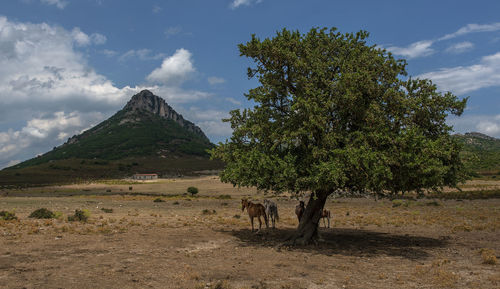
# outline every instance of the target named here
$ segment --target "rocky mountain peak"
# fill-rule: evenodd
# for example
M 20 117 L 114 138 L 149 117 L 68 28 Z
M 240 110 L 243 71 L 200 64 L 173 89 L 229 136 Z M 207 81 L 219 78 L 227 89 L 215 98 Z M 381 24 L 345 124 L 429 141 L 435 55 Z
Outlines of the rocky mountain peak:
M 124 108 L 124 110 L 131 114 L 135 114 L 138 112 L 148 112 L 159 116 L 163 118 L 170 119 L 174 121 L 182 127 L 186 128 L 187 130 L 199 135 L 208 140 L 208 139 L 200 128 L 191 122 L 184 119 L 182 115 L 176 112 L 171 106 L 166 103 L 164 99 L 158 96 L 154 95 L 151 91 L 147 90 L 143 90 L 132 97 L 129 101 Z

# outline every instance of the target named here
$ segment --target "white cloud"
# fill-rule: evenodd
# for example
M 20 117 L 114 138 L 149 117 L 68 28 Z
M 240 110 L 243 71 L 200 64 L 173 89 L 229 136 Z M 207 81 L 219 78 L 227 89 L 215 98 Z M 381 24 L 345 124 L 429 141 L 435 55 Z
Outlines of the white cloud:
M 500 51 L 499 53 L 483 57 L 479 63 L 469 66 L 461 66 L 450 68 L 444 68 L 437 71 L 430 72 L 419 75 L 416 77 L 430 79 L 437 84 L 440 90 L 445 91 L 450 91 L 456 94 L 461 95 L 476 90 L 487 87 L 500 86 Z
M 191 58 L 191 54 L 188 50 L 181 48 L 176 51 L 173 55 L 165 58 L 162 63 L 161 67 L 155 69 L 147 76 L 147 80 L 156 83 L 171 85 L 173 84 L 176 85 L 180 84 L 189 78 L 196 71 Z
M 229 97 L 225 98 L 226 101 L 238 106 L 241 105 L 241 102 L 233 98 Z
M 6 166 L 13 160 L 24 160 L 46 152 L 53 147 L 61 144 L 67 137 L 80 133 L 85 129 L 97 124 L 124 106 L 131 96 L 143 89 L 149 89 L 172 104 L 183 104 L 210 97 L 210 93 L 194 90 L 183 89 L 177 86 L 195 70 L 191 60 L 191 54 L 186 50 L 180 49 L 172 56 L 166 58 L 162 66 L 154 71 L 150 75 L 153 80 L 155 75 L 164 76 L 155 84 L 132 87 L 126 86 L 121 88 L 117 87 L 106 77 L 97 73 L 88 65 L 85 57 L 78 51 L 77 46 L 101 43 L 103 38 L 89 36 L 79 29 L 67 30 L 61 27 L 43 23 L 39 24 L 12 22 L 5 17 L 0 17 L 0 168 Z M 133 52 L 138 57 L 155 57 L 152 53 L 146 50 Z
M 192 107 L 187 111 L 183 111 L 183 115 L 185 115 L 188 120 L 192 121 L 202 129 L 206 134 L 217 137 L 230 137 L 232 134 L 232 130 L 230 124 L 226 122 L 222 122 L 222 118 L 229 118 L 229 114 L 227 111 L 223 111 L 211 109 L 204 109 L 197 107 Z
M 230 5 L 231 8 L 234 9 L 235 9 L 241 6 L 249 6 L 254 3 L 260 3 L 264 0 L 233 0 Z
M 119 61 L 124 62 L 128 60 L 133 58 L 137 58 L 144 61 L 149 60 L 157 60 L 165 57 L 165 54 L 161 53 L 153 54 L 153 52 L 149 49 L 142 49 L 134 50 L 134 49 L 126 52 L 122 55 L 119 57 Z
M 457 43 L 450 46 L 446 49 L 446 52 L 457 54 L 459 54 L 470 50 L 474 48 L 474 44 L 470 42 L 466 41 L 458 43 Z
M 215 85 L 224 83 L 227 81 L 223 78 L 217 77 L 208 77 L 208 79 L 207 80 L 210 85 Z
M 434 51 L 431 47 L 433 43 L 433 41 L 427 40 L 422 40 L 424 41 L 419 41 L 411 44 L 407 47 L 401 47 L 393 46 L 386 48 L 386 49 L 394 54 L 403 56 L 409 59 L 414 58 L 428 56 L 434 53 Z
M 448 122 L 453 125 L 454 131 L 462 133 L 469 132 L 480 132 L 490 136 L 500 138 L 500 114 L 496 115 L 463 115 L 465 116 L 451 118 Z
M 41 3 L 49 5 L 54 5 L 58 8 L 60 9 L 64 9 L 67 6 L 68 2 L 69 1 L 59 0 L 41 0 Z
M 98 33 L 94 33 L 90 35 L 90 36 L 80 30 L 81 29 L 77 27 L 72 30 L 71 35 L 73 37 L 73 41 L 78 45 L 76 46 L 87 46 L 92 44 L 99 45 L 106 43 L 107 39 L 104 35 Z
M 464 35 L 472 33 L 483 32 L 491 32 L 500 30 L 500 22 L 495 22 L 497 23 L 485 24 L 469 24 L 461 28 L 455 32 L 454 33 L 448 34 L 438 39 L 441 40 L 446 40 L 458 37 Z

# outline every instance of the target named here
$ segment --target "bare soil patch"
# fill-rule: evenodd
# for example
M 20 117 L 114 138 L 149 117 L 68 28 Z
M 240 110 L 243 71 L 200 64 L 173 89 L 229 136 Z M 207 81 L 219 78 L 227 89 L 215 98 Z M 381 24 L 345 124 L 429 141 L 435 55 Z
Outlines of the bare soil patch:
M 16 196 L 0 197 L 0 210 L 15 212 L 18 220 L 0 221 L 0 288 L 498 288 L 500 284 L 500 270 L 497 261 L 500 250 L 500 199 L 463 201 L 449 200 L 419 200 L 397 205 L 388 200 L 376 201 L 369 199 L 328 199 L 326 206 L 333 213 L 332 228 L 320 228 L 322 240 L 317 246 L 281 247 L 282 241 L 298 226 L 294 211 L 297 201 L 284 197 L 273 197 L 279 206 L 280 219 L 276 229 L 264 229 L 257 233 L 251 232 L 247 214 L 241 212 L 240 200 L 243 195 L 258 200 L 267 197 L 250 189 L 235 189 L 210 177 L 140 184 L 99 184 L 30 189 L 37 197 L 24 197 Z M 43 207 L 63 215 L 58 219 L 29 219 L 29 213 Z M 83 209 L 91 214 L 88 223 L 67 222 L 67 217 L 77 209 Z M 129 190 L 130 185 L 135 192 L 151 193 L 151 195 L 100 195 L 111 188 L 111 193 Z M 193 197 L 181 195 L 190 185 L 200 188 L 199 196 Z M 69 193 L 74 195 L 58 196 L 42 195 L 41 190 L 48 192 Z M 159 196 L 166 202 L 154 202 L 158 193 L 172 196 Z M 212 213 L 204 215 L 204 209 Z M 114 210 L 106 212 L 102 208 Z

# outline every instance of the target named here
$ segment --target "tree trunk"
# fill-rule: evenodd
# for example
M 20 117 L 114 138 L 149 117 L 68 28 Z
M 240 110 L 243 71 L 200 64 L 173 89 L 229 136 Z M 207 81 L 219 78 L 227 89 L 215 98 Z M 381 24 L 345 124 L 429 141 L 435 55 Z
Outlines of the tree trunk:
M 302 217 L 296 232 L 293 234 L 289 240 L 292 245 L 304 245 L 312 243 L 317 243 L 319 238 L 318 229 L 318 225 L 321 217 L 321 213 L 329 193 L 325 191 L 317 191 L 312 193 L 308 202 L 304 213 Z

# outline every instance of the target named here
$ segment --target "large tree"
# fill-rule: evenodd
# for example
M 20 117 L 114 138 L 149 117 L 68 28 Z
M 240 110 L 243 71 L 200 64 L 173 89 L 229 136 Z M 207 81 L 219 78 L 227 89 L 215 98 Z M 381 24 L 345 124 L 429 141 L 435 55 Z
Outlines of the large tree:
M 307 207 L 292 241 L 299 244 L 307 243 L 316 238 L 320 213 L 329 195 L 339 192 L 390 194 L 438 189 L 444 186 L 456 186 L 465 176 L 458 143 L 450 137 L 451 127 L 444 122 L 449 114 L 460 115 L 465 108 L 466 99 L 460 100 L 452 94 L 439 92 L 430 80 L 407 78 L 405 60 L 396 59 L 387 51 L 366 43 L 368 32 L 341 34 L 334 29 L 314 29 L 305 34 L 284 29 L 273 37 L 261 40 L 253 34 L 250 42 L 238 45 L 241 55 L 252 59 L 256 65 L 248 69 L 248 77 L 258 79 L 261 85 L 248 91 L 246 97 L 256 105 L 252 108 L 231 111 L 229 120 L 234 133 L 230 140 L 220 144 L 212 152 L 212 157 L 222 159 L 226 164 L 220 180 L 239 186 L 254 186 L 260 189 L 282 192 L 311 192 Z

